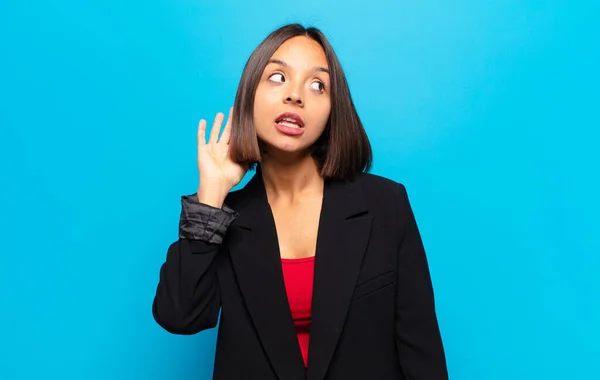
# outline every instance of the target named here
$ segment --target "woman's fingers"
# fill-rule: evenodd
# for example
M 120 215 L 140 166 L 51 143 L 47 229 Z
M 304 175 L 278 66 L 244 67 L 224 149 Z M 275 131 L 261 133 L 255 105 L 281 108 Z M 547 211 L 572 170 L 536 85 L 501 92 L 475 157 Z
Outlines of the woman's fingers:
M 233 107 L 231 107 L 229 111 L 228 119 L 223 132 L 219 141 L 225 143 L 225 144 L 229 144 L 231 132 L 232 119 L 233 115 Z
M 220 130 L 222 123 L 224 119 L 224 114 L 220 112 L 216 114 L 216 116 L 211 130 L 209 143 L 213 144 L 217 143 Z
M 202 146 L 206 144 L 206 136 L 205 138 L 206 130 L 206 120 L 203 119 L 199 121 L 197 136 L 198 142 L 198 146 Z

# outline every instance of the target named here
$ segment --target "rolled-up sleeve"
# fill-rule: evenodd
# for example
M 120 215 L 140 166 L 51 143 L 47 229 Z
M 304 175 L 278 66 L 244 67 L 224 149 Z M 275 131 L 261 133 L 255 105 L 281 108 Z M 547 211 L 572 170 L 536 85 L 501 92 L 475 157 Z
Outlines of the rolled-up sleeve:
M 229 226 L 239 215 L 225 204 L 222 208 L 216 208 L 199 202 L 196 195 L 181 196 L 181 212 L 179 226 L 179 237 L 183 239 L 195 240 L 199 240 L 215 244 L 221 244 Z

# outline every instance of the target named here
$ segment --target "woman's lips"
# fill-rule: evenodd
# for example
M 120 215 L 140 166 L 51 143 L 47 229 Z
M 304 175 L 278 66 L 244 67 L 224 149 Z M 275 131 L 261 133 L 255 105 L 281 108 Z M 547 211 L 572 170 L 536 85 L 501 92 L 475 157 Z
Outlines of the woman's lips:
M 304 126 L 304 120 L 299 114 L 291 112 L 285 112 L 280 115 L 279 116 L 276 120 L 277 123 L 283 122 L 285 124 L 289 124 L 293 127 L 295 123 L 298 127 L 303 128 Z
M 293 136 L 298 136 L 303 134 L 304 132 L 304 128 L 289 122 L 276 122 L 275 124 L 275 128 L 280 132 L 286 135 Z
M 276 119 L 275 124 L 275 128 L 282 133 L 291 136 L 298 136 L 304 133 L 304 121 L 300 115 L 296 113 L 290 112 L 284 112 Z

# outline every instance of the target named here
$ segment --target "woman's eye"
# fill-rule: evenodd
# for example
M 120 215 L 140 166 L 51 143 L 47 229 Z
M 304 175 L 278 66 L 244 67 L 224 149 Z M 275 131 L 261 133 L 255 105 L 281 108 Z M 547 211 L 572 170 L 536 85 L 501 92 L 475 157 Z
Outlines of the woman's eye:
M 277 73 L 270 75 L 269 79 L 276 82 L 284 82 L 285 80 L 285 79 L 282 74 L 278 73 Z
M 324 90 L 325 88 L 324 82 L 316 81 L 311 84 L 311 87 L 320 92 Z

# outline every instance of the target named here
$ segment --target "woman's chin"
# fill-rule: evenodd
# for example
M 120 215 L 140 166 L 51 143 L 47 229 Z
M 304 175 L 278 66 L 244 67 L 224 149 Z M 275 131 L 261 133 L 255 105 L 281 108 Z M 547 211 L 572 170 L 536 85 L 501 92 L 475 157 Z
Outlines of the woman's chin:
M 279 142 L 274 144 L 269 143 L 265 143 L 264 147 L 263 154 L 265 158 L 274 158 L 278 160 L 286 160 L 291 159 L 296 160 L 304 156 L 310 156 L 310 151 L 309 147 L 302 144 L 297 144 L 283 143 Z

